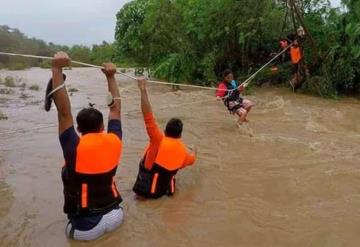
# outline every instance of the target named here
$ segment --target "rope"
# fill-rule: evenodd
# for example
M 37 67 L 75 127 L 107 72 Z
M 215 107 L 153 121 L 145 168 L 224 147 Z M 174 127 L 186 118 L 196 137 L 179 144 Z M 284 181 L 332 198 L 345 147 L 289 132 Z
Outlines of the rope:
M 214 90 L 218 90 L 217 88 L 213 87 L 200 86 L 196 85 L 186 84 L 176 83 L 166 82 L 162 81 L 148 80 L 149 83 L 159 84 L 162 85 L 166 85 L 179 86 L 195 88 L 199 89 Z M 28 58 L 32 58 L 48 60 L 52 60 L 53 58 L 54 57 L 41 56 L 25 54 L 14 53 L 0 52 L 0 55 L 12 56 L 16 56 Z M 103 67 L 87 63 L 72 60 L 71 62 L 74 64 L 83 65 L 83 66 L 97 68 L 102 69 Z M 116 73 L 131 79 L 137 80 L 139 78 L 117 71 Z
M 224 89 L 218 89 L 214 87 L 210 87 L 187 84 L 175 83 L 160 81 L 150 80 L 147 82 L 151 83 L 163 85 L 181 86 L 186 87 L 201 89 L 211 90 L 226 91 L 231 92 L 237 90 L 242 86 L 247 87 L 254 78 L 259 73 L 270 64 L 289 49 L 292 45 L 293 43 L 290 44 L 290 45 L 280 52 L 273 58 L 263 66 L 259 69 L 247 79 L 237 88 L 232 90 Z M 13 53 L 4 52 L 0 52 L 0 55 L 13 56 L 18 56 L 28 58 L 34 58 L 48 60 L 52 60 L 53 58 L 54 57 L 41 56 L 25 54 Z M 73 64 L 84 65 L 82 66 L 97 68 L 102 69 L 103 67 L 87 63 L 76 61 L 72 61 Z M 135 77 L 118 71 L 116 73 L 131 79 L 137 80 L 138 78 Z
M 18 133 L 23 134 L 27 132 L 29 132 L 33 133 L 33 131 L 35 131 L 49 128 L 58 126 L 58 123 L 54 123 L 29 129 L 22 129 L 14 130 L 6 132 L 0 132 L 0 135 L 4 135 L 20 134 Z M 194 104 L 206 103 L 215 101 L 212 97 L 211 99 L 198 101 L 185 103 L 172 105 L 166 106 L 155 110 L 165 110 L 167 109 L 181 107 Z M 142 111 L 139 109 L 137 109 L 135 110 L 128 111 L 122 114 L 123 115 L 128 115 L 132 113 L 137 113 Z M 84 107 L 78 107 L 76 108 L 72 108 L 75 109 L 81 109 Z
M 285 49 L 280 52 L 268 62 L 264 65 L 257 71 L 252 75 L 237 88 L 238 89 L 242 86 L 247 87 L 250 83 L 253 78 L 265 68 L 269 65 L 284 53 L 294 44 L 292 43 L 291 42 Z

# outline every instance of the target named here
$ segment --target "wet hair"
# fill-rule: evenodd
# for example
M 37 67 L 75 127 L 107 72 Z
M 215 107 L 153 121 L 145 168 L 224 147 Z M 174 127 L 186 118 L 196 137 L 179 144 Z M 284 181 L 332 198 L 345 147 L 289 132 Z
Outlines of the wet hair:
M 183 128 L 183 124 L 181 120 L 177 118 L 173 118 L 168 121 L 168 122 L 165 129 L 165 136 L 172 138 L 177 138 L 175 139 L 181 138 Z
M 78 126 L 78 130 L 84 135 L 90 133 L 99 133 L 103 126 L 103 116 L 101 112 L 94 108 L 90 107 L 89 108 L 85 108 L 80 111 L 77 116 L 76 119 Z
M 223 78 L 227 77 L 229 74 L 233 74 L 233 73 L 231 69 L 227 69 L 223 72 L 222 76 L 223 74 Z

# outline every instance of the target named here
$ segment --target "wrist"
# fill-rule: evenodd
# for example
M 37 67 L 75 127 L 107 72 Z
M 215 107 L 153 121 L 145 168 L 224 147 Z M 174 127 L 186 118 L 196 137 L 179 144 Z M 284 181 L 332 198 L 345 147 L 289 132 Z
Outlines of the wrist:
M 112 81 L 115 80 L 115 75 L 106 75 L 106 77 L 108 81 Z
M 55 73 L 61 73 L 62 75 L 63 69 L 62 68 L 56 67 L 52 67 L 52 72 Z

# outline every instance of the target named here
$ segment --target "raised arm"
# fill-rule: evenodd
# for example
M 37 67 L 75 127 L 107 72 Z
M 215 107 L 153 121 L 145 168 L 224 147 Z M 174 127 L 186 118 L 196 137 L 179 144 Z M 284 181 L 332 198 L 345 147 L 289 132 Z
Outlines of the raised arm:
M 148 97 L 147 90 L 146 86 L 147 82 L 145 78 L 139 78 L 138 81 L 138 86 L 140 90 L 141 98 L 141 109 L 144 116 L 150 113 L 152 113 L 152 108 Z
M 57 91 L 53 94 L 53 98 L 58 112 L 59 134 L 60 135 L 66 130 L 72 126 L 73 126 L 73 119 L 71 111 L 71 105 L 67 91 L 65 87 L 64 87 Z M 64 83 L 63 74 L 63 67 L 67 67 L 70 65 L 71 61 L 68 55 L 64 52 L 57 52 L 54 56 L 52 63 L 52 88 L 54 89 L 60 87 Z
M 140 91 L 141 97 L 141 108 L 143 115 L 144 121 L 146 126 L 146 130 L 148 134 L 150 140 L 150 144 L 146 156 L 145 164 L 145 168 L 151 169 L 155 160 L 158 150 L 158 149 L 163 137 L 163 133 L 158 126 L 155 119 L 153 115 L 151 105 L 148 96 L 146 88 L 146 79 L 141 77 L 138 81 L 138 86 Z
M 121 120 L 121 101 L 120 94 L 115 77 L 116 69 L 116 65 L 112 63 L 104 63 L 103 66 L 102 72 L 104 73 L 107 79 L 108 85 L 108 89 L 113 98 L 114 102 L 113 103 L 110 107 L 109 116 L 109 121 L 112 120 Z

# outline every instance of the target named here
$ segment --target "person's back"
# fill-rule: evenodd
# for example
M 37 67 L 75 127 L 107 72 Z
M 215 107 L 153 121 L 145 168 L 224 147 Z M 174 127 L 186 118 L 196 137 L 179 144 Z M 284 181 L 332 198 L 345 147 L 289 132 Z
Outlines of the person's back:
M 183 125 L 180 119 L 173 118 L 168 122 L 164 134 L 160 129 L 157 124 L 152 112 L 150 102 L 149 102 L 146 90 L 145 80 L 139 80 L 139 86 L 141 93 L 141 103 L 143 115 L 148 135 L 150 139 L 150 143 L 146 149 L 143 157 L 140 162 L 138 175 L 133 190 L 137 195 L 146 198 L 158 198 L 164 195 L 173 195 L 175 191 L 175 187 L 176 183 L 175 176 L 179 170 L 194 163 L 195 159 L 195 152 L 189 152 L 181 139 Z
M 115 183 L 115 176 L 121 156 L 122 144 L 122 132 L 120 112 L 121 106 L 119 93 L 114 75 L 117 69 L 114 64 L 105 64 L 103 71 L 107 78 L 109 90 L 113 97 L 114 101 L 110 106 L 108 128 L 108 133 L 104 133 L 104 123 L 102 113 L 94 108 L 87 108 L 80 111 L 76 118 L 77 126 L 81 136 L 79 137 L 75 130 L 73 120 L 70 101 L 66 91 L 64 81 L 66 77 L 62 75 L 62 69 L 70 64 L 70 59 L 66 53 L 58 52 L 53 59 L 53 76 L 49 83 L 46 91 L 45 110 L 50 111 L 52 99 L 54 100 L 58 111 L 59 131 L 59 138 L 63 153 L 65 164 L 62 169 L 62 178 L 64 189 L 64 211 L 67 215 L 69 220 L 66 230 L 67 237 L 77 240 L 94 240 L 107 232 L 115 230 L 123 222 L 123 211 L 119 205 L 122 200 Z

